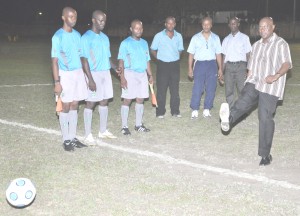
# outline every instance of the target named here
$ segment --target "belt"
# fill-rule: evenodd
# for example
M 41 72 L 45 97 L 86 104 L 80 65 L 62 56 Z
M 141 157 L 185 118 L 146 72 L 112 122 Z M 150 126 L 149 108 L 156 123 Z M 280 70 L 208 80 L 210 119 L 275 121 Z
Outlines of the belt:
M 245 63 L 248 63 L 244 61 L 231 62 L 229 61 L 225 62 L 229 64 L 235 64 L 233 65 Z

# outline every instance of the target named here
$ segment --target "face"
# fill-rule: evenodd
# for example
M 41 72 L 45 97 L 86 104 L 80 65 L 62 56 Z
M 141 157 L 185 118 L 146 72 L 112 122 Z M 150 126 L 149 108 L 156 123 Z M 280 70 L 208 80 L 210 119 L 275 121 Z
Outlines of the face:
M 206 19 L 206 20 L 203 21 L 202 24 L 203 31 L 206 33 L 209 33 L 211 30 L 212 26 L 212 22 L 211 21 Z
M 232 19 L 232 21 L 231 19 L 228 25 L 232 33 L 234 33 L 238 32 L 239 28 L 239 24 L 240 25 L 238 21 L 236 19 Z
M 275 26 L 272 21 L 271 21 L 267 19 L 262 19 L 259 23 L 259 31 L 261 38 L 265 40 L 271 37 L 273 33 Z
M 176 23 L 174 19 L 167 19 L 165 23 L 166 30 L 169 31 L 174 31 L 174 29 L 176 25 Z
M 104 29 L 106 22 L 106 15 L 104 14 L 98 14 L 95 16 L 96 17 L 92 19 L 93 24 L 93 28 L 98 32 L 102 31 Z
M 68 27 L 73 28 L 75 26 L 77 19 L 77 12 L 75 11 L 70 11 L 72 10 L 68 11 L 62 16 L 62 18 L 64 22 Z
M 135 38 L 141 38 L 143 31 L 143 27 L 141 22 L 134 22 L 130 28 L 131 32 L 132 32 L 132 36 Z

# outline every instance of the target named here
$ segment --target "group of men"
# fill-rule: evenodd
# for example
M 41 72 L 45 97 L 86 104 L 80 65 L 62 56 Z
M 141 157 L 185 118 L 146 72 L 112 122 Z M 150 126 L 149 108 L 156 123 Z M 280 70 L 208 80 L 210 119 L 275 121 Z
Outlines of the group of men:
M 73 8 L 65 7 L 62 14 L 63 27 L 56 32 L 52 39 L 52 63 L 55 93 L 60 95 L 63 105 L 63 110 L 59 117 L 63 140 L 63 146 L 66 151 L 73 151 L 75 147 L 81 148 L 87 146 L 76 138 L 78 101 L 85 100 L 86 104 L 84 111 L 85 140 L 90 146 L 96 143 L 91 131 L 93 110 L 99 102 L 100 129 L 98 134 L 98 138 L 117 138 L 107 130 L 108 106 L 108 100 L 113 97 L 112 79 L 110 73 L 112 67 L 119 76 L 122 89 L 122 99 L 121 113 L 122 125 L 121 132 L 125 135 L 131 135 L 128 125 L 129 108 L 133 100 L 135 100 L 135 131 L 147 132 L 151 131 L 143 125 L 144 99 L 149 97 L 148 83 L 153 84 L 153 78 L 150 63 L 150 52 L 157 61 L 156 83 L 157 87 L 157 100 L 156 117 L 160 119 L 164 118 L 166 111 L 166 96 L 168 88 L 170 92 L 170 106 L 171 116 L 181 118 L 180 108 L 179 84 L 180 78 L 180 56 L 184 49 L 182 35 L 175 30 L 176 22 L 174 17 L 167 17 L 165 23 L 165 29 L 155 35 L 149 50 L 148 43 L 141 38 L 143 31 L 143 23 L 139 20 L 133 20 L 130 27 L 131 35 L 121 42 L 119 49 L 117 66 L 111 61 L 110 45 L 108 37 L 102 32 L 106 22 L 106 15 L 101 11 L 97 10 L 92 13 L 92 28 L 82 36 L 73 28 L 76 24 L 77 14 Z M 213 23 L 211 17 L 205 17 L 202 21 L 202 31 L 193 36 L 188 47 L 188 76 L 194 80 L 190 105 L 192 119 L 198 118 L 198 112 L 200 108 L 201 97 L 205 92 L 205 97 L 203 105 L 203 117 L 210 117 L 215 95 L 218 80 L 225 83 L 225 93 L 227 103 L 222 104 L 220 109 L 221 129 L 227 133 L 237 121 L 245 114 L 249 113 L 252 108 L 258 104 L 259 120 L 259 149 L 258 153 L 262 158 L 259 165 L 267 165 L 271 163 L 272 157 L 270 153 L 274 131 L 274 115 L 278 100 L 282 100 L 287 72 L 292 66 L 290 52 L 288 44 L 274 32 L 275 26 L 271 17 L 266 17 L 260 20 L 259 27 L 261 39 L 251 46 L 249 37 L 239 31 L 240 20 L 234 16 L 229 21 L 230 34 L 221 42 L 219 36 L 211 31 Z

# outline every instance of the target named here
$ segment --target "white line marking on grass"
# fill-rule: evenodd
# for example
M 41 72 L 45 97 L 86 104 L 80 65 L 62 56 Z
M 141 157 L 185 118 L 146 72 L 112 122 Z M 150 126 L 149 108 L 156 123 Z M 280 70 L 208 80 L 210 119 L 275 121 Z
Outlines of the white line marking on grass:
M 206 171 L 223 175 L 231 176 L 243 179 L 251 180 L 267 184 L 289 189 L 300 190 L 300 186 L 284 181 L 275 180 L 268 178 L 264 176 L 255 175 L 244 172 L 236 171 L 228 169 L 210 166 L 208 165 L 195 163 L 190 161 L 181 159 L 177 159 L 168 155 L 156 153 L 149 151 L 130 148 L 114 145 L 109 144 L 101 141 L 98 145 L 99 146 L 111 149 L 118 151 L 123 152 L 155 158 L 167 163 L 183 165 L 199 169 L 203 171 Z M 7 125 L 29 129 L 45 133 L 61 136 L 61 132 L 60 131 L 33 126 L 28 124 L 24 124 L 15 122 L 11 122 L 6 120 L 0 119 L 0 123 Z M 79 137 L 77 138 L 81 139 L 84 137 Z
M 40 86 L 45 86 L 54 85 L 52 84 L 22 84 L 20 85 L 0 85 L 1 88 L 5 87 L 9 88 L 14 87 L 25 87 Z

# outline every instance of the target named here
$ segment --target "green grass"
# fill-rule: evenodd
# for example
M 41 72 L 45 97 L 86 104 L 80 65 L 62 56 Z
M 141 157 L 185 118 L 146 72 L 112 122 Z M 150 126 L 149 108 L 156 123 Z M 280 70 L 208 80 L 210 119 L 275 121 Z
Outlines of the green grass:
M 180 90 L 182 119 L 172 118 L 168 106 L 166 116 L 163 120 L 155 118 L 155 109 L 151 106 L 150 101 L 145 102 L 144 124 L 151 129 L 151 133 L 141 134 L 134 131 L 134 103 L 130 111 L 129 124 L 133 136 L 125 137 L 120 133 L 121 122 L 120 111 L 121 100 L 118 80 L 113 77 L 115 98 L 109 105 L 109 118 L 108 127 L 118 138 L 114 140 L 105 140 L 107 147 L 91 147 L 70 153 L 63 151 L 60 136 L 21 127 L 0 123 L 0 162 L 1 166 L 0 183 L 0 215 L 148 215 L 300 215 L 299 190 L 283 188 L 275 185 L 225 175 L 153 157 L 111 148 L 121 147 L 159 154 L 188 161 L 195 164 L 200 164 L 242 172 L 300 185 L 299 160 L 300 77 L 299 71 L 300 44 L 291 44 L 293 68 L 289 74 L 283 106 L 278 107 L 275 119 L 276 125 L 272 151 L 274 159 L 272 165 L 265 167 L 258 167 L 259 159 L 257 155 L 258 131 L 258 123 L 256 110 L 236 127 L 229 136 L 222 135 L 219 128 L 218 109 L 224 99 L 224 88 L 218 86 L 211 119 L 200 118 L 194 121 L 190 120 L 190 110 L 189 105 L 192 83 L 187 80 L 187 53 L 183 55 L 181 63 L 181 79 Z M 53 85 L 18 86 L 25 84 L 52 84 L 52 77 L 50 55 L 50 41 L 38 41 L 36 42 L 0 43 L 0 119 L 54 130 L 59 131 L 59 126 L 54 109 Z M 28 177 L 33 181 L 37 189 L 37 197 L 32 205 L 23 209 L 15 209 L 6 204 L 5 191 L 10 181 L 18 177 Z M 79 110 L 78 135 L 83 136 L 83 103 Z M 99 126 L 98 112 L 94 111 L 93 134 L 97 133 Z M 115 58 L 119 41 L 111 45 L 113 58 Z M 151 64 L 155 76 L 155 64 Z

